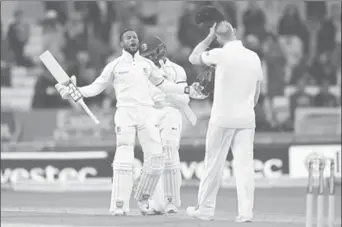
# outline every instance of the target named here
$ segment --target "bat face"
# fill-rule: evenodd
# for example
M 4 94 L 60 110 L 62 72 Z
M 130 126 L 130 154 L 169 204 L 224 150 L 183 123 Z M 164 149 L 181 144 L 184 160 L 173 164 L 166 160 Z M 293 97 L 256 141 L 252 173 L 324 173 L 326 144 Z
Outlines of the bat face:
M 71 81 L 69 77 L 57 61 L 52 55 L 49 51 L 45 51 L 44 53 L 39 56 L 40 59 L 50 72 L 55 79 L 61 84 L 66 84 L 64 85 L 68 86 L 71 91 L 71 97 L 75 102 L 79 103 L 88 115 L 95 123 L 95 124 L 99 124 L 98 120 L 84 102 L 82 94 L 80 93 L 78 89 Z
M 67 83 L 70 79 L 66 72 L 63 69 L 57 61 L 48 50 L 39 56 L 40 59 L 47 68 L 52 75 L 57 81 L 59 83 L 63 84 Z

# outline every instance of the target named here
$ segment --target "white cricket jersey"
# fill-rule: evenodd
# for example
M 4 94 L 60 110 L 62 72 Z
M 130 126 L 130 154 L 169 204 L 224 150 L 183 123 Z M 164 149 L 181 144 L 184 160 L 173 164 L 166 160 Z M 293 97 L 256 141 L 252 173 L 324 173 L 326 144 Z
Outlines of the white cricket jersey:
M 201 54 L 201 59 L 204 64 L 209 65 L 216 65 L 215 76 L 214 99 L 211 113 L 210 124 L 228 128 L 255 128 L 254 98 L 256 93 L 257 86 L 257 82 L 263 80 L 263 73 L 260 59 L 256 53 L 244 47 L 241 41 L 236 40 L 226 44 L 221 48 L 216 48 Z
M 174 83 L 179 84 L 184 84 L 184 86 L 187 86 L 187 78 L 185 70 L 182 67 L 166 58 L 164 65 L 159 68 L 159 72 L 163 75 L 165 79 Z M 173 106 L 173 107 L 177 106 L 172 103 L 172 100 L 168 100 L 168 97 L 172 96 L 174 97 L 185 98 L 183 97 L 188 98 L 188 95 L 170 94 L 166 96 L 165 100 L 162 100 L 165 95 L 159 88 L 152 85 L 152 94 L 153 98 L 160 97 L 162 101 L 157 103 L 157 105 L 168 106 Z
M 127 106 L 135 106 L 140 105 L 149 106 L 153 106 L 153 102 L 151 96 L 150 83 L 149 78 L 151 71 L 154 66 L 153 62 L 141 56 L 138 52 L 133 56 L 129 53 L 123 50 L 122 55 L 108 64 L 106 66 L 99 77 L 90 85 L 79 88 L 84 97 L 89 97 L 94 96 L 102 92 L 110 83 L 114 87 L 117 103 L 116 107 Z

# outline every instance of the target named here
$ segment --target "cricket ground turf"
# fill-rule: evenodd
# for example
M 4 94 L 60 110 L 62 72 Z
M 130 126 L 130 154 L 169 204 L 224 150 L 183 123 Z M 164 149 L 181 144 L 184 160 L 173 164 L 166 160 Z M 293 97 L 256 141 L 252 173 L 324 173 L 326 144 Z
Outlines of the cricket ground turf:
M 301 227 L 305 226 L 305 188 L 264 188 L 256 189 L 255 196 L 255 217 L 253 223 L 234 223 L 237 209 L 236 194 L 235 189 L 221 189 L 218 196 L 217 203 L 217 209 L 215 220 L 209 222 L 196 220 L 187 216 L 185 212 L 186 207 L 196 204 L 197 191 L 197 187 L 186 187 L 182 189 L 182 207 L 179 214 L 175 215 L 149 216 L 141 216 L 133 199 L 131 205 L 132 212 L 128 216 L 120 217 L 111 216 L 108 211 L 110 196 L 110 192 L 19 192 L 8 190 L 1 190 L 1 226 L 6 227 L 68 227 L 75 226 L 79 227 L 83 226 L 96 227 L 108 226 L 115 227 L 202 227 L 208 226 L 213 227 L 236 227 L 240 226 L 257 227 Z M 336 191 L 336 227 L 341 225 L 341 189 L 339 185 Z M 327 207 L 327 199 L 325 204 Z

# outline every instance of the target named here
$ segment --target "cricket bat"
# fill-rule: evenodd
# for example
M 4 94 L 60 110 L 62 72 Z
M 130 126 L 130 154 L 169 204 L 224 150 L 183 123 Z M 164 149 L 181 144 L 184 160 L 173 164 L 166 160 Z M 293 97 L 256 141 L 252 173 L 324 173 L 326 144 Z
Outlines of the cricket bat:
M 197 117 L 190 107 L 189 105 L 182 105 L 181 104 L 180 109 L 192 125 L 195 126 L 197 122 Z M 161 59 L 159 62 L 162 68 L 164 68 L 164 66 L 165 66 L 163 61 Z
M 52 75 L 57 81 L 59 83 L 69 87 L 71 90 L 71 96 L 75 102 L 76 102 L 82 107 L 89 117 L 93 120 L 95 124 L 99 124 L 99 120 L 96 117 L 91 111 L 85 103 L 82 95 L 76 86 L 76 85 L 71 82 L 70 78 L 50 52 L 47 50 L 39 56 L 40 59 L 47 68 Z
M 197 122 L 197 117 L 190 107 L 187 105 L 185 106 L 181 109 L 181 110 L 192 125 L 195 126 Z

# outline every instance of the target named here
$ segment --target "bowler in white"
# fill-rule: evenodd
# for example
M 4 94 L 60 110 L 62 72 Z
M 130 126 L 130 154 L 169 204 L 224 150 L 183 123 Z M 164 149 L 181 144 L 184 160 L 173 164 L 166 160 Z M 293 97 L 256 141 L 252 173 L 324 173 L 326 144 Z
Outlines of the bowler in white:
M 253 156 L 253 149 L 255 129 L 255 115 L 254 108 L 258 100 L 260 92 L 260 83 L 263 77 L 261 62 L 256 53 L 244 47 L 241 41 L 237 40 L 235 30 L 227 20 L 213 25 L 207 37 L 195 47 L 189 58 L 190 62 L 195 65 L 214 65 L 216 69 L 215 73 L 214 96 L 213 104 L 206 138 L 205 167 L 204 173 L 200 183 L 198 197 L 198 203 L 196 207 L 189 207 L 186 213 L 190 216 L 204 220 L 213 220 L 215 211 L 217 194 L 220 186 L 220 182 L 229 149 L 232 148 L 233 158 L 233 166 L 237 189 L 238 211 L 237 222 L 248 222 L 252 221 L 253 215 L 254 193 L 255 186 Z M 207 51 L 208 47 L 216 38 L 223 48 L 217 48 Z

